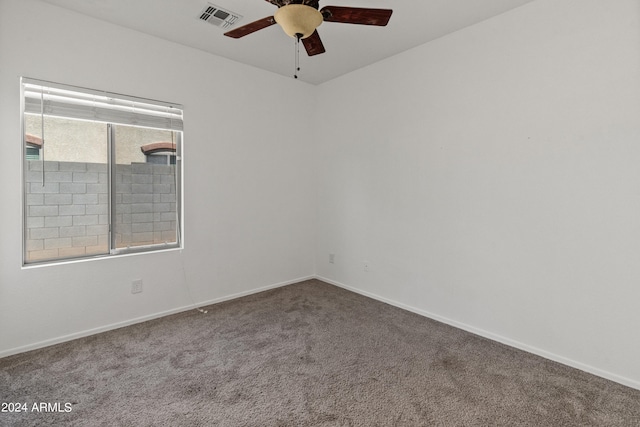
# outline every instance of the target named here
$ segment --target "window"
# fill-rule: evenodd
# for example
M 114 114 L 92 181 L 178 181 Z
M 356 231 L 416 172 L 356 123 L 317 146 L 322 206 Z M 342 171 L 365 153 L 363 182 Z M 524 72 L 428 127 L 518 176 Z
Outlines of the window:
M 145 154 L 147 163 L 162 164 L 176 164 L 176 146 L 171 142 L 153 142 L 155 143 L 148 144 L 141 147 L 141 151 Z
M 23 149 L 24 227 L 23 263 L 28 264 L 181 247 L 182 108 L 178 105 L 47 82 L 22 78 L 23 107 Z M 151 156 L 158 156 L 157 161 L 148 161 Z
M 26 158 L 29 160 L 35 160 L 39 159 L 39 148 L 26 146 Z
M 42 145 L 41 138 L 31 134 L 25 134 L 26 154 L 26 158 L 29 160 L 35 160 L 39 159 L 40 153 L 40 149 Z

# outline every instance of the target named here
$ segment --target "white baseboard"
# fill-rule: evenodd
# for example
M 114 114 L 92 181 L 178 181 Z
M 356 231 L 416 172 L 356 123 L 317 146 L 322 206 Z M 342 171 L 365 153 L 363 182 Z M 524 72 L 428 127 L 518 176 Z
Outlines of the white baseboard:
M 92 335 L 155 319 L 182 312 L 238 298 L 292 284 L 316 278 L 314 276 L 309 276 L 269 285 L 247 291 L 237 293 L 201 302 L 147 315 L 132 319 L 74 333 L 14 348 L 8 350 L 0 351 L 0 358 L 38 349 Z
M 539 356 L 592 374 L 621 384 L 636 389 L 640 390 L 640 382 L 579 362 L 515 340 L 463 323 L 420 309 L 365 291 L 355 288 L 325 277 L 317 276 L 315 278 L 322 281 L 362 295 L 391 305 L 420 315 L 452 326 L 466 331 Z

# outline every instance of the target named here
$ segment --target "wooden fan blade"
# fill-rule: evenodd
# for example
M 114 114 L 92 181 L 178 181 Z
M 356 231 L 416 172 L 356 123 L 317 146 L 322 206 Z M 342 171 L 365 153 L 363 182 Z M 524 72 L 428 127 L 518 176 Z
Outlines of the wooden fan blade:
M 366 25 L 386 26 L 392 14 L 392 10 L 388 9 L 376 9 L 351 7 L 329 6 L 325 6 L 320 11 L 323 15 L 324 21 Z
M 324 53 L 325 49 L 318 33 L 316 29 L 312 35 L 306 38 L 302 39 L 302 42 L 307 52 L 308 56 L 312 56 Z
M 274 18 L 271 16 L 253 22 L 225 33 L 223 35 L 234 38 L 240 38 L 252 33 L 270 26 L 276 23 Z

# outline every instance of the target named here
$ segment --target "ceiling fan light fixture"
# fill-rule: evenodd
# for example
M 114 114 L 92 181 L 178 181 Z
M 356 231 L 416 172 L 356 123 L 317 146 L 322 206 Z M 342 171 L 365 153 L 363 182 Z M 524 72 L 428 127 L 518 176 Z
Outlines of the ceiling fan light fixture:
M 274 19 L 283 29 L 285 33 L 291 37 L 296 38 L 299 33 L 303 36 L 299 37 L 303 39 L 312 35 L 316 29 L 323 21 L 323 15 L 316 9 L 310 6 L 299 4 L 289 4 L 279 8 L 274 15 Z

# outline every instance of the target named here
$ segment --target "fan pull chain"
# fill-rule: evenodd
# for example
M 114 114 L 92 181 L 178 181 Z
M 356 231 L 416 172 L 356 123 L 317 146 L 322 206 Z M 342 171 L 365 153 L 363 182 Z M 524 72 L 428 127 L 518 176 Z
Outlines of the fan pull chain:
M 299 48 L 300 40 L 303 34 L 297 33 L 295 39 L 295 67 L 294 78 L 297 79 L 298 77 L 297 73 L 300 71 L 299 60 Z

